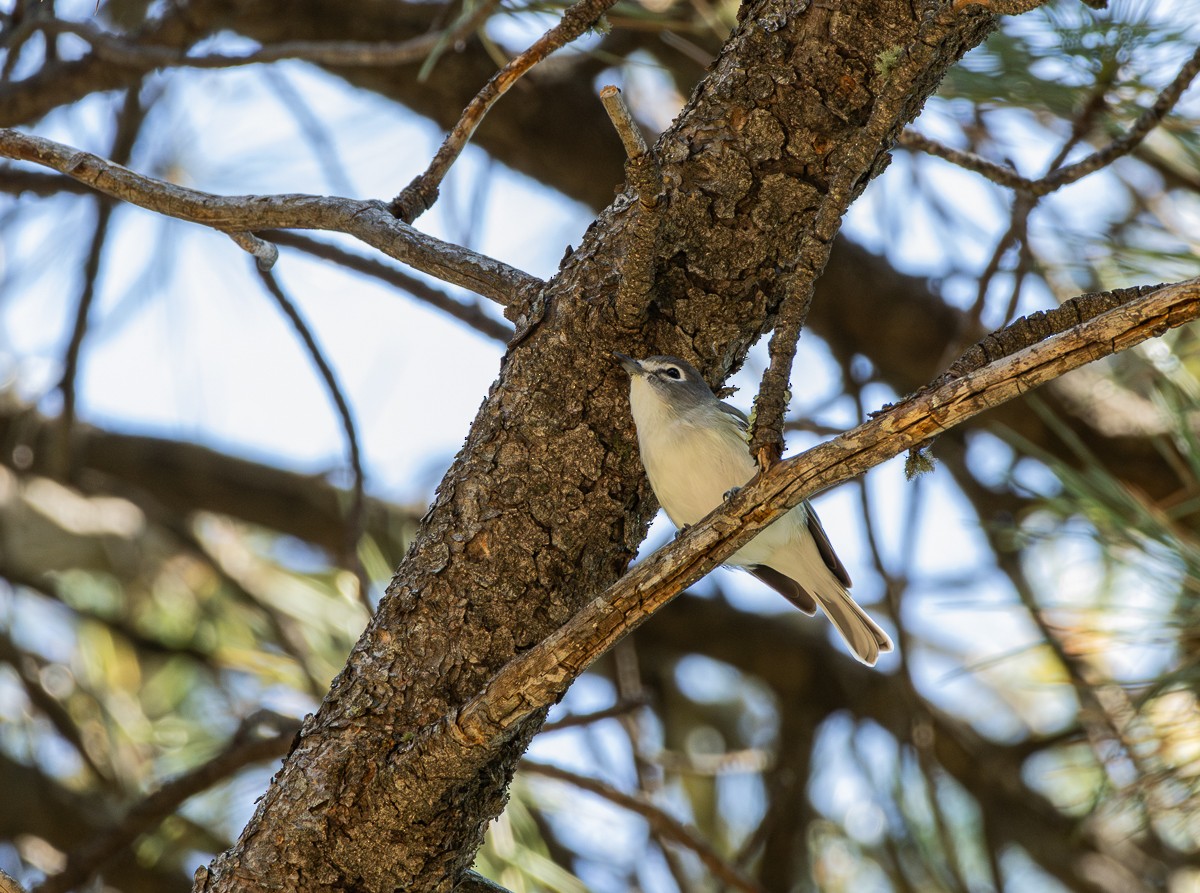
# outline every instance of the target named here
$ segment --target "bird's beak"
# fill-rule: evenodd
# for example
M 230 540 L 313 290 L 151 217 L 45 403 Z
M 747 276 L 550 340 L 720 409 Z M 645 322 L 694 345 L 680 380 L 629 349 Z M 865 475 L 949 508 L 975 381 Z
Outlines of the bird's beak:
M 643 374 L 644 371 L 639 361 L 629 356 L 619 352 L 614 351 L 613 356 L 617 359 L 628 374 L 632 376 Z

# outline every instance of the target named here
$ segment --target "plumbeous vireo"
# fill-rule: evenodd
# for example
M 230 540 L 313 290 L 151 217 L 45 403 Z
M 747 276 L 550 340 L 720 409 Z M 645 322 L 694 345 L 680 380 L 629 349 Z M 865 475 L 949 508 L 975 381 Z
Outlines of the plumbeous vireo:
M 617 352 L 616 356 L 631 377 L 630 400 L 642 461 L 655 494 L 671 521 L 679 528 L 696 523 L 723 502 L 727 493 L 747 483 L 756 473 L 756 464 L 749 451 L 749 421 L 739 410 L 719 400 L 692 364 L 675 357 L 658 355 L 641 361 Z M 729 559 L 727 563 L 746 569 L 810 616 L 819 604 L 859 661 L 874 666 L 880 652 L 892 651 L 891 639 L 849 595 L 850 577 L 834 551 L 811 505 L 806 500 L 764 530 Z

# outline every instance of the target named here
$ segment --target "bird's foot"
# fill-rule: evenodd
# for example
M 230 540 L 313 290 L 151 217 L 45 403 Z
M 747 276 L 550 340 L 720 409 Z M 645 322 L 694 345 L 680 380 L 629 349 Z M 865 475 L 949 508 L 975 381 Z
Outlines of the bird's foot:
M 741 486 L 735 486 L 724 493 L 723 497 L 723 501 L 727 502 L 731 499 L 741 490 Z
M 675 539 L 677 539 L 684 535 L 691 527 L 693 525 L 686 524 L 678 527 L 675 535 Z

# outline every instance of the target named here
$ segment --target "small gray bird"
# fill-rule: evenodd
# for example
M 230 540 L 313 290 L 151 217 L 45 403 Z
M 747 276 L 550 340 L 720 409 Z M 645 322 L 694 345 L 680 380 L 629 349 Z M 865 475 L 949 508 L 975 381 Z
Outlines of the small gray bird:
M 654 493 L 673 524 L 680 528 L 696 523 L 723 502 L 727 493 L 747 483 L 758 470 L 749 450 L 749 422 L 743 413 L 718 399 L 693 365 L 673 356 L 656 356 L 640 360 L 618 353 L 614 354 L 631 377 L 630 402 L 637 431 L 640 454 Z M 849 595 L 850 577 L 834 551 L 812 506 L 806 501 L 766 528 L 727 561 L 749 571 L 808 615 L 814 614 L 818 603 L 859 661 L 873 667 L 880 653 L 894 648 L 888 636 Z

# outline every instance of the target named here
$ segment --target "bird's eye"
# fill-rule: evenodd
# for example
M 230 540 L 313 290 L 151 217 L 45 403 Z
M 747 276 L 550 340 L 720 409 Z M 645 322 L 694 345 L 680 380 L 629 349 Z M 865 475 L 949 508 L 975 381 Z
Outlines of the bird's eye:
M 666 367 L 662 372 L 671 379 L 677 380 L 681 380 L 681 371 L 676 367 Z

